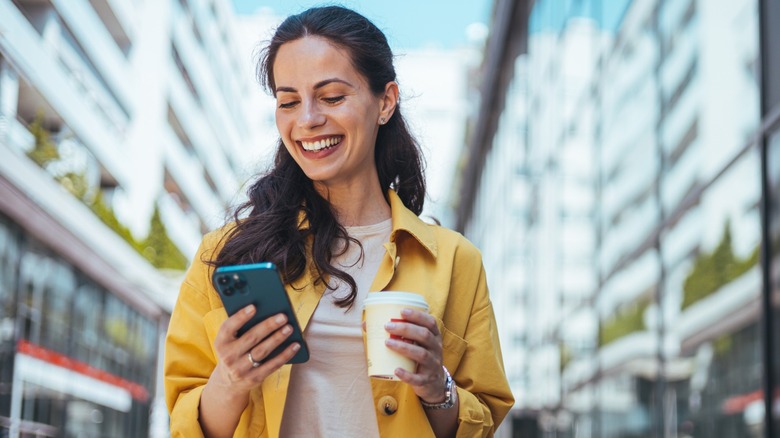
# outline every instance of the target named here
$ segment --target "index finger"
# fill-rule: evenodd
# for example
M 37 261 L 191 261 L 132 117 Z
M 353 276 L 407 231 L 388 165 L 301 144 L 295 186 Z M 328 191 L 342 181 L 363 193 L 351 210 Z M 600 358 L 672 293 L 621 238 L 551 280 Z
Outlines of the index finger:
M 427 328 L 436 336 L 441 335 L 435 318 L 428 313 L 409 308 L 404 308 L 401 313 L 406 321 Z
M 255 305 L 250 304 L 232 315 L 226 320 L 223 323 L 219 330 L 218 337 L 228 337 L 228 339 L 236 339 L 238 330 L 254 316 L 255 312 Z

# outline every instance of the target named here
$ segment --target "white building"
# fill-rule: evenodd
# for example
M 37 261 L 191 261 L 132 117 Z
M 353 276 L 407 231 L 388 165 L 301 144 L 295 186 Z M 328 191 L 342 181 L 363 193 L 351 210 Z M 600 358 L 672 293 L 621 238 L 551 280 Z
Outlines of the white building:
M 518 401 L 516 417 L 532 412 L 542 430 L 570 432 L 583 436 L 676 436 L 678 430 L 709 436 L 745 436 L 747 429 L 757 430 L 756 409 L 761 407 L 760 319 L 761 267 L 756 265 L 761 233 L 760 157 L 755 151 L 760 125 L 758 67 L 757 1 L 627 0 L 613 29 L 599 22 L 618 2 L 595 0 L 561 4 L 544 0 L 533 2 L 526 53 L 495 63 L 487 75 L 496 81 L 508 74 L 513 78 L 497 92 L 506 96 L 495 128 L 482 135 L 487 145 L 471 144 L 470 156 L 485 155 L 473 205 L 459 210 L 458 222 L 486 254 L 486 267 L 498 313 L 507 370 Z M 489 111 L 478 115 L 475 126 L 489 126 Z M 517 2 L 497 1 L 497 8 L 506 7 Z M 509 31 L 505 41 L 520 37 Z
M 171 240 L 187 258 L 193 257 L 202 233 L 222 223 L 225 207 L 235 200 L 247 175 L 248 148 L 258 143 L 249 114 L 256 114 L 248 97 L 253 86 L 239 53 L 232 9 L 227 0 L 133 1 L 0 0 L 0 238 L 0 295 L 2 328 L 1 383 L 14 389 L 3 396 L 0 426 L 15 434 L 131 436 L 164 433 L 167 423 L 157 365 L 161 357 L 159 347 L 178 288 L 178 280 L 158 271 L 93 213 L 89 206 L 100 193 L 102 213 L 111 208 L 117 221 L 139 241 L 149 233 L 153 211 L 157 210 Z M 59 156 L 40 167 L 28 156 L 36 151 L 45 152 L 47 144 L 57 149 Z

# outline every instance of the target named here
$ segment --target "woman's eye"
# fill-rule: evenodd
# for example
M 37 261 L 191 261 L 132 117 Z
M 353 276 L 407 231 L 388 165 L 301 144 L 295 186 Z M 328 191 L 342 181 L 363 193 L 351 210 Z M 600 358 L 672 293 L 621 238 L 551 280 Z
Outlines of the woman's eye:
M 324 101 L 329 104 L 335 104 L 343 100 L 345 96 L 337 96 L 333 97 L 327 97 L 323 98 Z
M 295 101 L 290 101 L 288 102 L 282 102 L 278 104 L 278 107 L 282 109 L 288 109 L 293 107 L 299 102 Z

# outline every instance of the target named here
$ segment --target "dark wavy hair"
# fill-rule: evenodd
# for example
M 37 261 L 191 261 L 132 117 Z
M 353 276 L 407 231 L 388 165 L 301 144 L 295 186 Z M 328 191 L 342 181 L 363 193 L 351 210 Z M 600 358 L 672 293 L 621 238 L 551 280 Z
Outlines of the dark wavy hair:
M 248 190 L 248 201 L 232 210 L 231 221 L 235 226 L 225 236 L 226 242 L 212 264 L 218 266 L 269 261 L 277 265 L 285 282 L 290 283 L 297 279 L 308 269 L 316 269 L 315 282 L 325 282 L 329 289 L 334 289 L 327 278 L 335 277 L 348 284 L 351 290 L 346 297 L 337 297 L 336 303 L 342 307 L 351 308 L 357 293 L 355 281 L 349 274 L 332 265 L 332 257 L 343 254 L 349 241 L 356 242 L 337 220 L 329 202 L 316 191 L 313 184 L 287 151 L 280 138 L 271 169 L 256 180 Z M 276 94 L 273 67 L 279 48 L 286 43 L 308 36 L 322 37 L 349 54 L 353 66 L 367 81 L 372 92 L 378 95 L 384 92 L 387 83 L 396 80 L 392 51 L 384 34 L 367 18 L 349 9 L 338 6 L 312 8 L 284 20 L 262 52 L 257 67 L 258 79 L 271 94 Z M 390 120 L 379 128 L 375 148 L 375 161 L 381 188 L 395 190 L 406 207 L 418 215 L 422 212 L 426 190 L 421 150 L 402 116 L 399 102 Z M 310 250 L 313 266 L 306 264 Z

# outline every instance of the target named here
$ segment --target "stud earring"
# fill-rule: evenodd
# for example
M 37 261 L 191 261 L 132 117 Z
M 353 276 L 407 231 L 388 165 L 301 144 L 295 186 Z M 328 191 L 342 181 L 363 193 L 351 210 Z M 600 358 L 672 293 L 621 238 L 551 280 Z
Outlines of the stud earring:
M 380 125 L 384 125 L 386 121 L 387 120 L 383 117 L 381 117 L 379 121 Z

